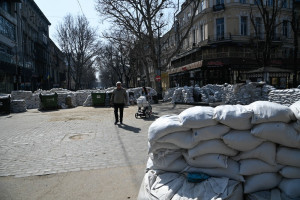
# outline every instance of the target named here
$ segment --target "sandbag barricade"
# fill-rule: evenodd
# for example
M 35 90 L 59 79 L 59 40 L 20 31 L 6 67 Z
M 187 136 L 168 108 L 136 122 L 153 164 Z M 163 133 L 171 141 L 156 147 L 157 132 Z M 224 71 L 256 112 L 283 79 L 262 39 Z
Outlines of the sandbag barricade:
M 238 105 L 222 105 L 214 108 L 197 106 L 188 109 L 177 115 L 164 115 L 151 124 L 148 131 L 148 150 L 149 156 L 147 164 L 147 172 L 141 185 L 138 200 L 145 199 L 149 200 L 156 199 L 197 199 L 201 200 L 222 199 L 269 199 L 276 196 L 277 200 L 294 199 L 300 199 L 300 123 L 299 118 L 300 100 L 289 107 L 272 102 L 264 101 L 257 101 L 246 106 Z M 204 176 L 209 178 L 192 184 L 186 175 Z M 223 190 L 211 190 L 212 182 L 215 188 L 223 187 Z

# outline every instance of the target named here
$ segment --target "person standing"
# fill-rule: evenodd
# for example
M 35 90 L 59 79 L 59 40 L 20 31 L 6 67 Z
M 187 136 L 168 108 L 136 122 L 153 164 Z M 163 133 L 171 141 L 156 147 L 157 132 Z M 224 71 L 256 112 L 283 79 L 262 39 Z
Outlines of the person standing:
M 111 96 L 111 98 L 110 100 L 114 107 L 115 121 L 115 125 L 119 122 L 118 113 L 118 109 L 120 113 L 120 124 L 124 123 L 123 122 L 123 113 L 124 107 L 127 101 L 127 95 L 126 90 L 122 87 L 121 82 L 117 82 L 116 85 L 117 88 L 115 89 L 114 90 Z

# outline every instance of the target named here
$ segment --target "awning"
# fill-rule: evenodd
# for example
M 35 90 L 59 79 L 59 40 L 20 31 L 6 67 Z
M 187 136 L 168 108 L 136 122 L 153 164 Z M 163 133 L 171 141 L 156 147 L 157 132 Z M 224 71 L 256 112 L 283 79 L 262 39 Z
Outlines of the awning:
M 181 67 L 175 68 L 168 70 L 169 74 L 172 74 L 182 72 L 187 71 L 198 68 L 202 67 L 202 61 L 203 60 L 192 63 L 189 64 Z
M 281 72 L 290 73 L 294 72 L 291 70 L 281 68 L 271 67 L 264 67 L 254 70 L 246 72 L 247 73 L 262 73 L 266 72 L 277 73 L 283 73 Z

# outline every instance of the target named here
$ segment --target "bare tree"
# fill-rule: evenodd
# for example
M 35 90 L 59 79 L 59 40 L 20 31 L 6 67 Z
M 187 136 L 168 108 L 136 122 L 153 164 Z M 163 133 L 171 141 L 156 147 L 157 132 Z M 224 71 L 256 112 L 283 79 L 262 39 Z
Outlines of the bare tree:
M 68 80 L 70 80 L 70 75 L 75 81 L 75 90 L 81 88 L 83 73 L 92 70 L 86 70 L 93 66 L 97 53 L 98 55 L 100 43 L 96 39 L 96 31 L 90 26 L 88 21 L 85 16 L 78 16 L 74 17 L 71 15 L 67 15 L 62 23 L 58 26 L 57 31 L 57 39 L 60 46 L 63 52 L 67 55 L 68 67 Z M 71 58 L 74 62 L 74 71 L 71 70 Z M 68 88 L 70 85 L 68 82 Z
M 296 7 L 296 0 L 293 0 L 292 9 L 292 19 L 290 22 L 293 31 L 294 43 L 293 60 L 293 70 L 294 68 L 293 85 L 295 87 L 297 87 L 297 68 L 298 50 L 298 33 L 300 29 L 300 20 L 299 13 L 297 16 Z
M 129 0 L 125 0 L 121 1 L 115 0 L 96 0 L 96 9 L 101 15 L 110 19 L 115 26 L 120 29 L 124 29 L 130 31 L 133 36 L 134 34 L 135 39 L 138 43 L 142 42 L 145 48 L 138 48 L 145 51 L 140 52 L 141 56 L 149 57 L 154 70 L 156 72 L 160 70 L 159 61 L 159 52 L 158 43 L 157 39 L 161 37 L 159 32 L 160 30 L 162 34 L 163 29 L 169 22 L 164 21 L 163 14 L 167 8 L 174 7 L 173 1 L 169 0 L 135 0 L 137 1 Z M 193 4 L 192 20 L 190 21 L 190 25 L 185 29 L 186 31 L 180 39 L 179 43 L 182 44 L 182 41 L 186 38 L 191 27 L 193 23 L 194 16 L 199 5 L 200 1 L 196 0 L 191 0 L 190 4 Z M 150 84 L 149 69 L 146 67 L 145 70 L 146 73 L 148 86 L 152 86 Z M 147 66 L 147 59 L 142 60 L 142 65 Z M 178 45 L 177 52 L 181 47 L 181 45 Z M 173 56 L 177 53 L 175 52 L 171 55 Z M 171 24 L 172 23 L 176 20 L 172 20 Z
M 254 0 L 255 4 L 250 6 L 251 11 L 250 12 L 250 20 L 255 32 L 255 51 L 254 51 L 258 65 L 264 68 L 270 65 L 271 58 L 271 54 L 273 46 L 272 45 L 273 41 L 277 39 L 276 31 L 276 27 L 282 23 L 277 21 L 281 13 L 282 3 L 284 1 L 278 0 Z M 262 22 L 264 30 L 264 37 L 262 37 L 262 31 L 259 27 Z M 266 73 L 264 73 L 263 81 L 267 81 Z M 258 12 L 258 15 L 257 15 L 253 12 Z

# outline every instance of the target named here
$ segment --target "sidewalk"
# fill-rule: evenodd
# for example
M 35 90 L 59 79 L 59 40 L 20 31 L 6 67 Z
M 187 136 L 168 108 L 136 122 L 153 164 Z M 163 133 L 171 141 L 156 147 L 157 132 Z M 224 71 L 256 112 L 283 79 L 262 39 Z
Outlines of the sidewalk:
M 151 123 L 158 117 L 164 114 L 178 113 L 191 106 L 185 105 L 173 105 L 169 103 L 153 105 L 154 119 L 135 119 L 134 115 L 137 110 L 137 106 L 130 106 L 124 110 L 124 125 L 114 125 L 113 112 L 112 108 L 79 107 L 72 109 L 44 112 L 33 110 L 23 113 L 0 116 L 1 131 L 0 136 L 0 199 L 31 199 L 114 199 L 136 199 L 140 184 L 144 175 L 147 158 L 147 130 Z

